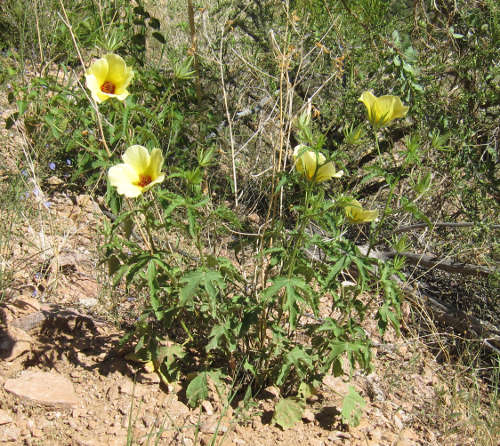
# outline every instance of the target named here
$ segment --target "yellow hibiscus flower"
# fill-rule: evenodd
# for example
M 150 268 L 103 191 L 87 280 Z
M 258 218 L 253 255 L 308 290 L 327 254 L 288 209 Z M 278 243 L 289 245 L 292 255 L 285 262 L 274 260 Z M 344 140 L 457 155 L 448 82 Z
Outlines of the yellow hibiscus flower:
M 134 74 L 131 68 L 127 66 L 125 62 L 119 55 L 113 54 L 108 54 L 92 63 L 85 75 L 87 88 L 91 91 L 92 97 L 98 104 L 110 98 L 114 97 L 122 101 L 129 95 L 127 88 Z
M 363 223 L 367 223 L 375 220 L 378 216 L 378 210 L 364 210 L 361 204 L 356 200 L 352 200 L 349 204 L 344 207 L 344 211 L 349 222 L 356 224 Z
M 145 147 L 138 145 L 133 145 L 126 150 L 122 157 L 124 163 L 111 167 L 108 172 L 108 178 L 111 185 L 117 188 L 118 193 L 129 198 L 135 198 L 152 187 L 154 185 L 163 182 L 165 176 L 161 171 L 164 159 L 160 149 L 155 148 L 150 153 Z
M 317 183 L 323 182 L 333 178 L 339 178 L 343 175 L 343 171 L 336 171 L 335 167 L 332 161 L 326 162 L 325 156 L 312 150 L 307 150 L 307 146 L 300 144 L 294 148 L 293 156 L 295 163 L 295 167 L 298 172 L 304 174 L 307 180 Z
M 398 96 L 388 95 L 377 97 L 373 95 L 370 91 L 365 91 L 358 100 L 364 103 L 367 110 L 367 115 L 368 119 L 375 129 L 378 129 L 388 125 L 395 119 L 404 117 L 407 114 L 409 107 L 403 105 L 400 98 Z

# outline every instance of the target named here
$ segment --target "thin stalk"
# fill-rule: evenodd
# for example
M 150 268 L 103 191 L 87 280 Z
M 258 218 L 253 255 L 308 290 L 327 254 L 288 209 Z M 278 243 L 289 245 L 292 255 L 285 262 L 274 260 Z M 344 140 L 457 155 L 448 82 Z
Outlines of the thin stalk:
M 375 232 L 376 233 L 370 236 L 370 244 L 368 248 L 367 256 L 369 256 L 372 249 L 375 244 L 376 240 L 377 240 L 385 220 L 387 216 L 387 210 L 394 194 L 394 190 L 399 181 L 399 177 L 397 177 L 392 181 L 391 187 L 389 191 L 389 195 L 385 204 L 384 211 L 382 212 L 382 216 Z M 375 143 L 375 147 L 377 147 L 378 154 L 380 155 L 380 150 L 379 148 L 377 134 L 374 129 Z
M 196 93 L 198 102 L 200 101 L 202 96 L 201 91 L 199 71 L 197 52 L 197 44 L 196 31 L 194 19 L 194 11 L 193 7 L 192 0 L 188 0 L 188 15 L 190 31 L 190 35 L 193 55 L 194 59 L 194 69 L 196 73 L 195 84 Z

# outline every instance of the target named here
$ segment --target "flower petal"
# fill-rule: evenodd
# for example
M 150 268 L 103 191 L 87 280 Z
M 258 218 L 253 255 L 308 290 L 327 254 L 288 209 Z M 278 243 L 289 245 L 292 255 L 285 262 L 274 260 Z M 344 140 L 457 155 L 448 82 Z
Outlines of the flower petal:
M 127 89 L 123 89 L 119 94 L 110 95 L 110 96 L 115 97 L 121 101 L 125 100 L 129 95 L 130 94 Z
M 156 148 L 151 151 L 150 156 L 150 162 L 148 172 L 154 182 L 160 175 L 164 160 L 161 149 Z
M 129 147 L 122 156 L 123 161 L 134 169 L 138 175 L 148 172 L 148 170 L 150 163 L 150 156 L 149 152 L 145 147 L 138 145 L 134 145 Z
M 106 79 L 114 84 L 116 88 L 124 88 L 124 84 L 127 79 L 129 74 L 127 69 L 126 64 L 122 57 L 118 55 L 114 54 L 106 54 L 104 57 L 108 64 L 109 68 Z
M 402 118 L 406 115 L 409 109 L 409 107 L 408 106 L 404 106 L 400 98 L 396 96 L 393 105 L 393 119 Z
M 366 108 L 367 112 L 368 120 L 373 123 L 373 109 L 376 98 L 371 91 L 365 91 L 358 100 L 364 104 Z
M 138 183 L 139 176 L 135 170 L 128 164 L 118 164 L 118 165 L 111 167 L 108 172 L 108 179 L 111 185 L 117 188 L 118 193 L 127 197 L 132 198 L 136 197 L 142 193 L 142 188 L 133 183 Z
M 356 200 L 352 200 L 350 204 L 344 207 L 344 211 L 349 222 L 356 224 L 363 223 L 367 223 L 375 220 L 378 216 L 378 210 L 364 210 L 361 204 Z
M 122 95 L 125 91 L 128 94 L 127 90 L 126 90 L 131 81 L 134 76 L 134 72 L 131 68 L 127 67 L 125 69 L 124 76 L 122 81 L 116 84 L 116 88 L 115 93 L 118 95 Z
M 163 182 L 165 178 L 165 174 L 160 174 L 159 176 L 146 186 L 142 189 L 145 191 L 148 190 L 153 186 L 156 184 L 162 183 Z
M 315 182 L 321 182 L 326 181 L 330 179 L 334 176 L 335 176 L 336 172 L 334 164 L 331 161 L 321 166 L 316 173 Z
M 90 90 L 92 97 L 97 103 L 101 103 L 104 99 L 101 98 L 99 94 L 100 92 L 100 86 L 98 81 L 96 77 L 92 74 L 86 74 L 86 85 L 89 90 Z
M 85 75 L 92 75 L 96 78 L 99 88 L 107 79 L 109 68 L 108 62 L 104 57 L 93 62 L 87 71 Z

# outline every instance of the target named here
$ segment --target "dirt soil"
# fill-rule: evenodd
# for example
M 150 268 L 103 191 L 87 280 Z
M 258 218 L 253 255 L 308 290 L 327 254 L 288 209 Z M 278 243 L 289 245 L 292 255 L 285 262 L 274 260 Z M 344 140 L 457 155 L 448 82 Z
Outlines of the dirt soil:
M 92 197 L 86 195 L 72 196 L 61 188 L 63 181 L 53 176 L 45 185 L 31 185 L 40 189 L 32 202 L 39 218 L 36 223 L 27 221 L 17 229 L 23 237 L 12 242 L 9 260 L 15 263 L 16 271 L 0 309 L 0 444 L 31 445 L 71 445 L 92 446 L 138 444 L 178 445 L 213 444 L 242 446 L 295 445 L 409 446 L 414 445 L 474 445 L 473 426 L 469 429 L 462 425 L 467 422 L 461 408 L 454 405 L 449 395 L 452 389 L 444 368 L 420 339 L 408 337 L 397 337 L 390 332 L 381 340 L 375 326 L 367 327 L 376 343 L 374 350 L 374 373 L 367 375 L 355 374 L 350 382 L 367 401 L 359 427 L 349 428 L 341 423 L 339 411 L 349 384 L 344 379 L 326 376 L 318 394 L 311 398 L 302 422 L 285 431 L 270 422 L 276 398 L 275 389 L 267 389 L 252 412 L 243 413 L 236 407 L 227 407 L 215 398 L 205 401 L 201 409 L 190 409 L 185 398 L 185 388 L 181 385 L 163 386 L 155 374 L 149 373 L 138 364 L 128 361 L 118 344 L 122 334 L 103 311 L 112 307 L 107 300 L 105 276 L 98 265 L 96 249 L 99 238 L 98 228 L 105 217 Z M 435 413 L 456 418 L 457 430 L 441 428 Z M 11 140 L 10 148 L 24 143 L 18 132 L 3 135 Z M 125 309 L 129 302 L 124 294 L 123 300 L 112 304 Z M 8 110 L 2 113 L 2 121 L 9 115 Z M 410 308 L 405 305 L 405 316 L 409 316 Z

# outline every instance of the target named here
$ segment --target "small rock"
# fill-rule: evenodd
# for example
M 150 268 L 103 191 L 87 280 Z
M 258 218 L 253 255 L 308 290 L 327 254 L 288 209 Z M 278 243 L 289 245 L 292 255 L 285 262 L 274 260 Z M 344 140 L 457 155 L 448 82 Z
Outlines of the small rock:
M 182 444 L 185 446 L 193 446 L 194 444 L 193 440 L 189 438 L 185 437 L 182 440 Z
M 191 412 L 188 406 L 178 400 L 176 395 L 168 395 L 162 403 L 162 407 L 168 410 L 170 414 L 175 417 L 181 415 L 187 415 Z
M 400 433 L 395 446 L 415 446 L 416 444 L 416 440 L 418 439 L 418 435 L 412 430 L 408 428 L 404 428 Z
M 119 390 L 117 385 L 116 384 L 109 387 L 106 394 L 106 397 L 108 401 L 113 402 L 117 400 L 118 398 Z
M 227 432 L 227 426 L 226 426 L 222 424 L 219 416 L 217 415 L 211 415 L 213 416 L 209 416 L 205 422 L 201 424 L 200 429 L 201 432 L 207 434 L 214 434 L 216 431 L 221 432 Z
M 378 428 L 377 428 L 370 430 L 368 433 L 369 437 L 376 442 L 378 442 L 380 441 L 382 437 L 382 433 L 380 429 Z
M 277 400 L 278 399 L 280 395 L 280 391 L 278 387 L 274 386 L 268 386 L 268 387 L 264 389 L 264 392 L 271 395 L 273 399 Z
M 0 409 L 0 425 L 8 424 L 12 422 L 13 421 L 8 412 L 2 409 Z
M 6 381 L 4 387 L 8 392 L 12 393 L 21 398 L 32 402 L 54 407 L 64 407 L 68 408 L 77 406 L 78 400 L 71 382 L 64 376 L 54 372 L 29 371 L 29 369 L 16 379 L 10 379 Z
M 17 426 L 13 425 L 9 425 L 5 426 L 1 426 L 0 429 L 0 443 L 7 442 L 15 441 L 19 440 L 20 434 L 21 436 L 21 431 Z
M 31 350 L 31 345 L 33 341 L 30 335 L 23 330 L 14 326 L 10 326 L 7 331 L 3 331 L 0 335 L 0 350 L 3 354 L 1 358 L 7 361 L 12 361 L 18 357 Z
M 233 440 L 233 444 L 234 443 L 238 445 L 244 445 L 246 444 L 244 440 L 238 438 L 234 438 Z
M 135 384 L 131 381 L 130 380 L 126 380 L 119 385 L 119 389 L 120 393 L 130 396 L 141 397 L 145 392 L 145 388 L 144 390 L 141 386 L 136 383 Z
M 259 215 L 255 213 L 250 213 L 247 218 L 250 223 L 257 225 L 260 223 L 260 219 Z
M 148 428 L 154 425 L 156 418 L 153 416 L 149 414 L 147 414 L 142 417 L 142 421 L 145 427 Z
M 348 390 L 348 383 L 345 383 L 341 377 L 336 377 L 332 375 L 326 375 L 323 379 L 323 384 L 332 389 L 341 395 L 347 394 Z
M 39 311 L 40 309 L 40 302 L 36 299 L 30 296 L 22 295 L 21 294 L 13 303 L 13 305 L 27 311 Z
M 89 307 L 89 308 L 97 305 L 98 304 L 98 300 L 97 299 L 92 297 L 88 298 L 81 297 L 79 300 L 80 305 L 87 307 Z
M 31 434 L 32 437 L 36 438 L 40 438 L 44 435 L 42 430 L 38 428 L 35 427 L 30 430 Z
M 315 416 L 313 412 L 311 410 L 307 409 L 303 412 L 302 419 L 306 422 L 311 423 L 309 422 L 314 422 L 315 418 Z
M 396 440 L 396 435 L 393 433 L 389 431 L 387 431 L 382 434 L 382 439 L 391 444 Z
M 209 400 L 204 400 L 201 405 L 207 414 L 208 415 L 212 415 L 214 414 L 214 410 L 212 405 Z
M 56 186 L 60 185 L 64 183 L 65 182 L 56 176 L 52 176 L 47 179 L 47 183 L 52 186 Z
M 401 431 L 404 427 L 404 426 L 399 416 L 398 415 L 394 415 L 394 423 L 396 428 Z

